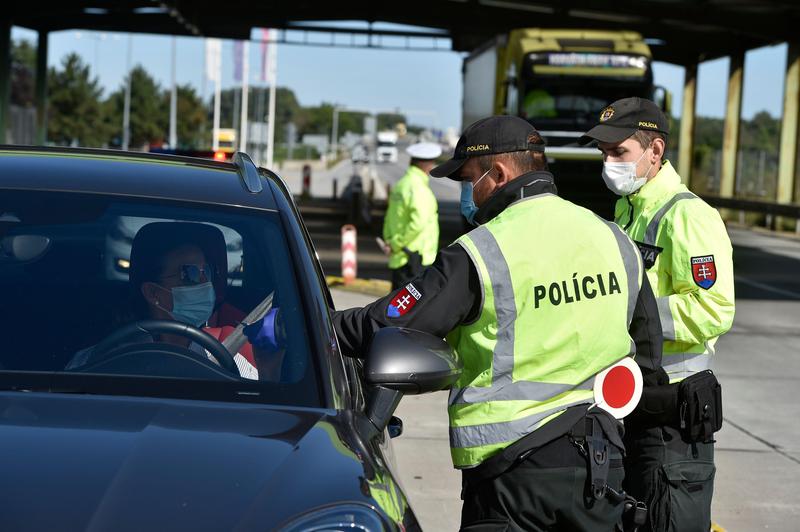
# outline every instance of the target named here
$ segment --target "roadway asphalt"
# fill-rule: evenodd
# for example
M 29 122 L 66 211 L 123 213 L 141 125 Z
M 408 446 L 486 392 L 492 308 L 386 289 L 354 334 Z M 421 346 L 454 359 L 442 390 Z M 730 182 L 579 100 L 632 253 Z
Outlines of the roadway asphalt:
M 723 385 L 725 424 L 717 439 L 716 453 L 717 472 L 713 512 L 714 521 L 726 529 L 734 531 L 768 530 L 773 531 L 795 531 L 800 517 L 800 419 L 795 393 L 800 389 L 800 326 L 800 240 L 731 226 L 729 230 L 735 249 L 737 312 L 733 329 L 718 341 L 714 369 Z M 460 475 L 451 467 L 447 439 L 446 394 L 435 394 L 404 397 L 397 412 L 405 423 L 405 433 L 394 441 L 401 479 L 425 530 L 457 530 L 460 510 Z M 337 308 L 367 304 L 372 298 L 344 292 L 335 292 Z

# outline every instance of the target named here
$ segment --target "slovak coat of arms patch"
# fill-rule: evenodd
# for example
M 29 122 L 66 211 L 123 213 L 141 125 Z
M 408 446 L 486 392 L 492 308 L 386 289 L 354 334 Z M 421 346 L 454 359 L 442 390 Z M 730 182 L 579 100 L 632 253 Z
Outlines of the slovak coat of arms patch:
M 692 273 L 694 282 L 700 287 L 707 290 L 711 288 L 715 283 L 717 278 L 717 274 L 713 254 L 704 256 L 692 257 L 691 260 Z
M 396 294 L 387 307 L 386 315 L 390 318 L 397 318 L 402 316 L 409 312 L 422 297 L 422 295 L 411 282 Z

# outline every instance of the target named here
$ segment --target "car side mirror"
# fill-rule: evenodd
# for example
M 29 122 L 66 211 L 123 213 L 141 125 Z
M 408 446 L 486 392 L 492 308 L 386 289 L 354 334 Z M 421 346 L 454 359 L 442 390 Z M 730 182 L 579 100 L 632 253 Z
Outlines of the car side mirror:
M 365 363 L 364 372 L 366 383 L 371 387 L 367 410 L 368 417 L 378 430 L 382 431 L 387 425 L 403 394 L 422 394 L 446 389 L 453 385 L 461 375 L 462 365 L 455 355 L 450 346 L 441 339 L 427 333 L 411 329 L 390 327 L 381 329 L 374 335 Z

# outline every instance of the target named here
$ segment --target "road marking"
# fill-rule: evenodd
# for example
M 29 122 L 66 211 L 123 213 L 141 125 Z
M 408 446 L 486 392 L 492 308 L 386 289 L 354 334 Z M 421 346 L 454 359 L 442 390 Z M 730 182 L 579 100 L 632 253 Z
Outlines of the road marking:
M 753 439 L 765 445 L 778 454 L 800 465 L 800 459 L 796 458 L 784 450 L 778 445 L 770 442 L 763 438 L 756 435 L 739 424 L 732 421 L 727 417 L 723 416 L 724 421 Z
M 718 523 L 712 522 L 711 531 L 712 532 L 726 532 L 726 529 L 724 528 L 720 525 Z
M 763 283 L 749 279 L 740 275 L 736 275 L 735 280 L 750 286 L 778 294 L 797 299 L 800 299 L 800 293 L 779 288 Z

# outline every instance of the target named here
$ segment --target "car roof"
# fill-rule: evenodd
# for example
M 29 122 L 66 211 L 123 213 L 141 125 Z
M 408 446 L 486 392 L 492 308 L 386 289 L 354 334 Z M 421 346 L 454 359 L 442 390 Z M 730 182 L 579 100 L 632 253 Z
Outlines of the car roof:
M 0 189 L 91 193 L 206 203 L 218 205 L 274 210 L 278 208 L 270 189 L 284 188 L 264 186 L 261 192 L 250 192 L 239 172 L 239 168 L 233 163 L 181 156 L 98 149 L 49 147 L 0 146 Z M 269 173 L 269 181 L 278 178 Z

